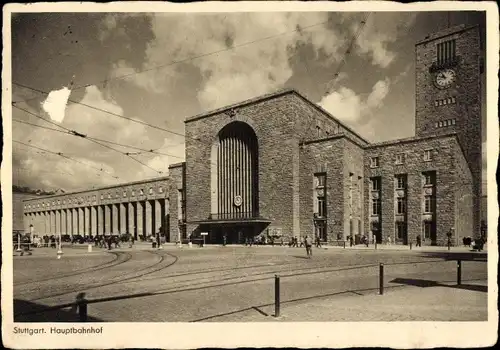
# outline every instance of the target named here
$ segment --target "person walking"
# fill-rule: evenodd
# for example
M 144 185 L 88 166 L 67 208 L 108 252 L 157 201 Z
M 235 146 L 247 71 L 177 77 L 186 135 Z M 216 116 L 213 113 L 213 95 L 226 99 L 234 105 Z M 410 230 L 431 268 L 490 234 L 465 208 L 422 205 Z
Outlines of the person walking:
M 322 247 L 321 244 L 319 235 L 316 235 L 315 240 L 315 244 L 316 248 L 320 248 Z
M 304 243 L 306 250 L 307 257 L 310 259 L 312 256 L 312 239 L 307 234 L 304 240 Z
M 416 241 L 416 245 L 417 247 L 421 247 L 421 238 L 420 233 L 418 236 L 417 234 Z

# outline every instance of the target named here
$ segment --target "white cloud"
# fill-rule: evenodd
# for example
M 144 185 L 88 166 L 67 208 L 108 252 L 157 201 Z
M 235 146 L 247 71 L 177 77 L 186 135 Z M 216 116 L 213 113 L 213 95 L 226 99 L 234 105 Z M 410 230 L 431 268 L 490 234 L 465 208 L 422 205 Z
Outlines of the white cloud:
M 377 65 L 383 68 L 387 67 L 393 62 L 396 57 L 396 53 L 390 49 L 390 45 L 397 41 L 401 36 L 405 34 L 408 28 L 415 22 L 416 14 L 412 13 L 403 14 L 399 13 L 379 13 L 370 16 L 356 42 L 356 47 L 360 55 L 367 55 L 371 57 L 373 65 Z M 359 27 L 359 22 L 352 26 L 355 33 Z
M 376 109 L 381 107 L 385 98 L 389 92 L 390 86 L 390 81 L 387 77 L 386 79 L 375 82 L 369 95 L 364 99 L 354 91 L 346 87 L 342 86 L 328 95 L 323 97 L 319 104 L 319 105 L 341 120 L 352 126 L 356 124 L 362 117 L 370 114 Z
M 340 56 L 339 50 L 345 41 L 345 36 L 339 34 L 322 23 L 327 21 L 328 13 L 237 13 L 229 15 L 220 14 L 178 15 L 155 14 L 153 18 L 153 30 L 156 39 L 149 43 L 147 51 L 147 61 L 144 65 L 144 69 L 168 65 L 169 62 L 189 60 L 188 64 L 197 68 L 203 79 L 198 94 L 199 102 L 204 110 L 211 109 L 273 91 L 282 87 L 293 74 L 289 59 L 299 43 L 309 44 L 317 55 L 321 52 L 335 62 Z M 155 70 L 149 73 L 135 75 L 130 78 L 138 85 L 157 93 L 165 93 L 176 88 L 176 78 L 185 74 L 180 64 Z M 116 65 L 114 75 L 120 75 L 132 71 L 121 61 Z M 274 36 L 274 38 L 257 42 L 253 41 Z M 189 58 L 198 56 L 197 60 Z M 313 27 L 308 27 L 315 24 L 320 24 Z M 212 52 L 218 54 L 206 55 Z
M 51 119 L 59 123 L 63 122 L 65 115 L 65 111 L 68 100 L 72 91 L 65 87 L 61 88 L 63 89 L 51 91 L 48 95 L 47 98 L 42 105 L 44 111 L 48 113 Z

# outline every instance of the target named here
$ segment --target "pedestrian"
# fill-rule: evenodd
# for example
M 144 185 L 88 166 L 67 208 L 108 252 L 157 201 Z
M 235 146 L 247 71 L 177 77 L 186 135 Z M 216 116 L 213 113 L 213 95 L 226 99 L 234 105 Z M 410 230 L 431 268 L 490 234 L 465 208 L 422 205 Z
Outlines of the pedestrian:
M 304 239 L 304 243 L 306 250 L 307 257 L 310 259 L 312 256 L 312 240 L 307 234 Z
M 224 233 L 223 240 L 223 246 L 226 246 L 227 242 L 227 237 Z
M 322 247 L 321 244 L 319 235 L 316 235 L 315 240 L 315 242 L 316 248 L 320 248 Z
M 419 233 L 416 238 L 416 245 L 417 247 L 421 247 L 421 237 Z
M 350 246 L 351 248 L 354 244 L 353 236 L 351 234 L 349 237 Z
M 113 249 L 112 248 L 112 238 L 110 234 L 107 239 L 108 249 L 109 250 Z
M 130 234 L 128 234 L 129 240 L 129 248 L 132 248 L 134 244 L 134 236 Z
M 391 238 L 389 235 L 387 239 L 387 243 L 390 247 L 391 243 Z

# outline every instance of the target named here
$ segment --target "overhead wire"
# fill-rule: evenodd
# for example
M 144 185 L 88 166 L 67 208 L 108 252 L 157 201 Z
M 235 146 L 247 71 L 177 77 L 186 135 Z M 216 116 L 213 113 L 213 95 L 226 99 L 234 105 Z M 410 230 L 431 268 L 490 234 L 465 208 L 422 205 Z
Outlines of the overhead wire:
M 51 128 L 45 126 L 32 123 L 22 120 L 12 119 L 12 121 L 51 131 L 71 135 L 69 136 L 74 136 L 107 143 L 113 144 L 121 147 L 128 148 L 141 151 L 136 154 L 143 153 L 149 153 L 167 156 L 182 159 L 185 157 L 177 156 L 172 154 L 161 152 L 156 151 L 158 150 L 152 149 L 146 149 L 130 145 L 127 145 L 103 139 L 92 137 L 69 129 L 67 130 L 62 130 Z M 34 113 L 29 112 L 31 114 L 37 117 L 42 118 Z M 131 154 L 133 152 L 125 152 Z M 45 121 L 47 119 L 41 118 Z
M 331 86 L 327 88 L 326 95 L 328 95 L 333 87 L 333 86 L 338 78 L 346 62 L 346 58 L 351 52 L 355 43 L 356 43 L 366 24 L 368 20 L 372 13 L 371 12 L 366 15 L 362 21 L 360 21 L 360 25 L 355 33 L 342 57 L 342 59 L 339 64 L 331 81 L 327 83 Z
M 293 30 L 280 33 L 262 38 L 257 39 L 231 46 L 231 47 L 213 51 L 179 60 L 171 61 L 167 63 L 142 70 L 107 79 L 93 83 L 78 86 L 73 88 L 72 91 L 77 90 L 95 85 L 101 85 L 109 82 L 110 81 L 122 79 L 132 76 L 164 68 L 170 66 L 191 61 L 197 59 L 207 57 L 251 45 L 285 35 L 304 30 L 325 24 L 331 21 L 331 19 L 298 28 Z M 18 103 L 27 102 L 40 97 L 37 97 L 32 99 L 16 101 L 12 103 Z M 46 94 L 48 93 L 44 92 L 42 93 Z
M 102 168 L 98 168 L 89 164 L 83 162 L 65 155 L 61 152 L 54 152 L 40 147 L 25 143 L 21 141 L 16 140 L 12 140 L 13 142 L 42 151 L 51 154 L 59 156 L 68 160 L 71 160 L 80 164 L 90 167 L 94 169 L 102 172 L 116 179 L 119 179 L 119 177 L 112 174 L 106 171 Z

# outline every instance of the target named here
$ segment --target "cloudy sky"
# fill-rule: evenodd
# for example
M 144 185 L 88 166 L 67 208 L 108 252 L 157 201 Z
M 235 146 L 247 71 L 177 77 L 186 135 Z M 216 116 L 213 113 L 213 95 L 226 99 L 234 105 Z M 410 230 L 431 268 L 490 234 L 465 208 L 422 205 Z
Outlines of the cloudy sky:
M 183 121 L 187 117 L 283 88 L 294 88 L 373 142 L 414 136 L 414 43 L 430 33 L 457 24 L 485 24 L 482 14 L 466 12 L 374 13 L 345 12 L 341 13 L 314 12 L 294 13 L 148 14 L 80 13 L 16 14 L 12 16 L 12 97 L 16 107 L 12 108 L 13 126 L 13 145 L 13 184 L 44 189 L 60 188 L 69 191 L 144 179 L 168 174 L 168 165 L 182 161 L 184 156 Z M 97 142 L 44 128 L 75 131 L 93 138 Z M 356 33 L 360 33 L 348 56 L 343 56 Z M 26 144 L 64 155 L 68 159 L 31 147 Z M 366 18 L 366 24 L 359 32 L 360 22 Z M 68 100 L 67 106 L 55 102 Z M 50 124 L 34 115 L 46 118 Z

